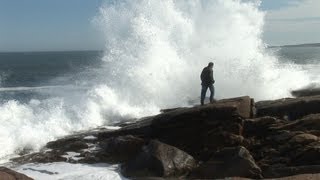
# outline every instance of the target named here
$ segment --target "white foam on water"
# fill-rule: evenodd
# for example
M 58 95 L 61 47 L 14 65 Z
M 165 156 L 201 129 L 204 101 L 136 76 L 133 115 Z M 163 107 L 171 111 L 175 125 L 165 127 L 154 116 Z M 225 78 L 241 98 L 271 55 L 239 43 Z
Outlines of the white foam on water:
M 58 88 L 52 93 L 58 97 L 44 100 L 34 99 L 27 103 L 11 100 L 0 104 L 0 160 L 6 161 L 12 156 L 25 149 L 38 150 L 50 141 L 77 131 L 91 129 L 100 126 L 107 126 L 120 121 L 155 114 L 162 108 L 166 108 L 189 105 L 190 100 L 198 99 L 200 92 L 200 80 L 199 76 L 202 69 L 210 60 L 215 63 L 214 74 L 216 81 L 216 98 L 225 98 L 244 95 L 249 95 L 257 100 L 266 99 L 272 99 L 289 96 L 290 90 L 309 84 L 311 80 L 307 72 L 299 66 L 278 63 L 277 59 L 266 52 L 261 37 L 263 31 L 264 15 L 258 8 L 258 3 L 238 0 L 144 0 L 138 1 L 125 0 L 108 2 L 101 6 L 99 14 L 94 18 L 94 22 L 105 32 L 106 45 L 104 63 L 99 70 L 94 70 L 101 78 L 83 81 L 90 81 L 91 87 L 82 91 L 62 89 Z
M 79 157 L 80 155 L 80 153 L 72 152 L 66 152 L 66 155 L 63 155 L 61 156 L 67 159 L 67 162 L 70 162 L 70 160 L 78 161 L 82 159 L 83 159 L 83 157 Z
M 92 136 L 87 136 L 82 139 L 87 140 L 93 140 L 97 139 L 97 137 L 95 136 L 90 135 Z
M 26 164 L 13 169 L 18 172 L 22 173 L 37 180 L 55 180 L 59 179 L 68 180 L 124 180 L 127 178 L 122 177 L 117 171 L 118 167 L 117 165 L 99 164 L 95 164 L 91 165 L 87 164 L 74 164 L 59 162 L 55 163 L 41 164 Z

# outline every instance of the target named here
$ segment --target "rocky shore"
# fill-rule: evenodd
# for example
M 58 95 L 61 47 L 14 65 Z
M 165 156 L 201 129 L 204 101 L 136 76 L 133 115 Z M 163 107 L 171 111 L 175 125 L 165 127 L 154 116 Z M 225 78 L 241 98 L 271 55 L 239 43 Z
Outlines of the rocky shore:
M 12 159 L 12 161 L 19 164 L 30 163 L 68 162 L 73 163 L 101 163 L 120 164 L 120 170 L 123 176 L 130 178 L 148 178 L 152 179 L 171 178 L 202 179 L 215 179 L 231 177 L 236 177 L 257 179 L 268 178 L 299 179 L 319 179 L 320 167 L 320 95 L 312 96 L 281 99 L 277 100 L 256 102 L 248 96 L 222 100 L 203 106 L 162 110 L 161 114 L 155 116 L 142 118 L 133 122 L 123 123 L 119 130 L 97 129 L 72 135 L 49 143 L 39 152 L 30 154 L 27 153 L 18 158 Z M 289 178 L 283 177 L 294 176 Z

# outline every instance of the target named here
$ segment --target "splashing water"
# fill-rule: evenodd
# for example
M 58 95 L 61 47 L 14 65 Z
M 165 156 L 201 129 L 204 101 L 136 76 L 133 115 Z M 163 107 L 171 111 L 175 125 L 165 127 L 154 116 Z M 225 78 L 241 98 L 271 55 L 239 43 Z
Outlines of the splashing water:
M 214 74 L 216 81 L 216 98 L 224 98 L 245 95 L 250 95 L 258 100 L 284 97 L 289 95 L 289 90 L 306 85 L 310 82 L 309 76 L 297 66 L 278 63 L 276 58 L 266 53 L 261 38 L 264 20 L 264 13 L 258 10 L 259 3 L 236 0 L 142 0 L 138 1 L 125 0 L 106 2 L 100 9 L 100 13 L 92 20 L 104 31 L 106 42 L 105 56 L 103 58 L 104 63 L 99 70 L 99 80 L 85 80 L 92 81 L 93 87 L 86 91 L 67 93 L 60 89 L 59 97 L 45 100 L 32 100 L 27 103 L 11 100 L 0 104 L 0 157 L 5 160 L 11 155 L 25 148 L 37 150 L 49 141 L 76 131 L 107 125 L 124 118 L 139 117 L 158 113 L 160 108 L 164 108 L 187 105 L 190 100 L 198 99 L 200 91 L 200 71 L 211 61 L 215 62 Z
M 190 99 L 198 98 L 200 86 L 199 77 L 201 69 L 211 61 L 215 63 L 214 73 L 216 81 L 216 96 L 220 98 L 244 95 L 249 95 L 258 99 L 271 99 L 288 96 L 289 89 L 298 87 L 309 82 L 309 77 L 300 69 L 291 65 L 282 65 L 278 63 L 277 59 L 267 54 L 264 49 L 264 45 L 261 39 L 263 25 L 264 13 L 258 10 L 259 3 L 242 2 L 238 0 L 226 0 L 204 1 L 200 0 L 180 1 L 167 0 L 161 1 L 144 0 L 139 2 L 126 0 L 116 3 L 106 3 L 100 10 L 100 15 L 94 20 L 104 29 L 106 36 L 106 51 L 104 59 L 108 65 L 113 66 L 107 76 L 112 78 L 112 88 L 131 102 L 136 103 L 147 102 L 162 107 L 175 106 L 184 104 Z

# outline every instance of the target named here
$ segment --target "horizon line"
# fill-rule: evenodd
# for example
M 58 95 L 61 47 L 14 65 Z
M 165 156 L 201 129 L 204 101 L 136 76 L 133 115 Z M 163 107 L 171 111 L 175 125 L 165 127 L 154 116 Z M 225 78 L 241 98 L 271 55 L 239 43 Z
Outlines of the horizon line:
M 302 46 L 306 47 L 319 46 L 320 46 L 320 43 L 304 43 L 300 44 L 293 44 L 279 45 L 273 45 L 267 46 L 268 48 L 281 47 L 304 47 Z

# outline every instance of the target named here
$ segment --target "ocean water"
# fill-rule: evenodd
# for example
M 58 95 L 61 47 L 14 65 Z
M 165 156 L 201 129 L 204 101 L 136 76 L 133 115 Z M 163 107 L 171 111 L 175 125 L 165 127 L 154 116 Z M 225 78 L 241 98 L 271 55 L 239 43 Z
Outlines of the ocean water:
M 192 101 L 198 101 L 200 90 L 199 72 L 211 61 L 215 62 L 214 72 L 217 99 L 248 95 L 258 100 L 282 98 L 290 96 L 290 90 L 320 82 L 319 71 L 320 60 L 319 48 L 267 48 L 262 39 L 265 14 L 258 9 L 259 4 L 255 2 L 236 0 L 165 0 L 161 1 L 147 0 L 135 1 L 126 0 L 107 2 L 101 5 L 100 10 L 92 20 L 105 34 L 105 49 L 101 51 L 65 52 L 0 53 L 0 162 L 6 162 L 25 149 L 37 151 L 48 142 L 80 130 L 85 130 L 101 126 L 110 126 L 125 119 L 157 114 L 160 109 L 181 106 L 190 106 Z M 15 168 L 41 180 L 45 177 L 34 172 L 30 169 L 56 169 L 60 179 L 65 174 L 64 167 L 74 166 L 63 164 L 52 165 L 29 165 Z M 94 167 L 80 166 L 78 171 L 98 168 L 96 172 L 100 172 L 100 166 Z M 92 176 L 92 179 L 108 179 L 106 175 Z M 76 174 L 69 174 L 67 179 L 78 179 Z M 121 178 L 116 175 L 110 177 Z
M 85 79 L 94 79 L 94 73 L 90 74 L 83 74 L 86 70 L 91 69 L 99 68 L 101 63 L 101 58 L 103 55 L 103 51 L 76 51 L 72 52 L 22 52 L 0 53 L 0 101 L 4 102 L 13 99 L 26 102 L 33 98 L 42 99 L 47 98 L 52 94 L 47 94 L 47 96 L 38 92 L 43 91 L 53 88 L 59 88 L 70 85 L 80 85 L 81 81 Z
M 319 87 L 320 81 L 320 47 L 282 47 L 280 48 L 272 48 L 272 50 L 271 50 L 279 60 L 279 62 L 281 62 L 285 64 L 293 64 L 304 70 L 308 75 L 312 85 Z

